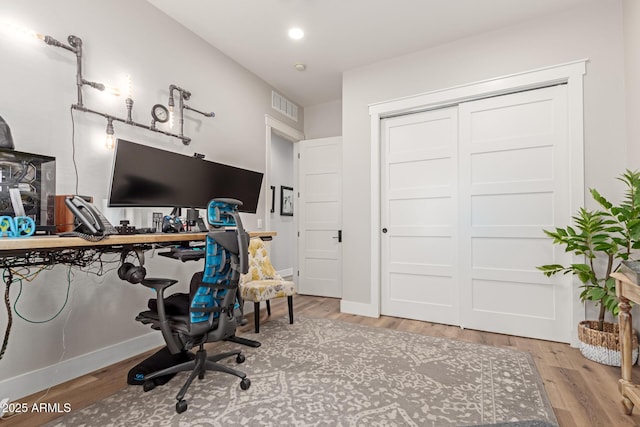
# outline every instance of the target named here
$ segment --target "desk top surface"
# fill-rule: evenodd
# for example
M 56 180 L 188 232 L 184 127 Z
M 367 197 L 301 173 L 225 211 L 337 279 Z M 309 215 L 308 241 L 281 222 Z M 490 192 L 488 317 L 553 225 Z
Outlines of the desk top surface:
M 188 233 L 160 233 L 111 235 L 99 241 L 94 242 L 85 240 L 79 237 L 41 236 L 34 236 L 18 238 L 10 238 L 4 237 L 0 238 L 0 252 L 6 250 L 30 250 L 55 249 L 85 247 L 114 246 L 136 244 L 169 243 L 173 242 L 194 241 L 204 241 L 208 232 Z M 276 235 L 276 232 L 270 231 L 262 232 L 249 232 L 250 237 L 272 237 Z

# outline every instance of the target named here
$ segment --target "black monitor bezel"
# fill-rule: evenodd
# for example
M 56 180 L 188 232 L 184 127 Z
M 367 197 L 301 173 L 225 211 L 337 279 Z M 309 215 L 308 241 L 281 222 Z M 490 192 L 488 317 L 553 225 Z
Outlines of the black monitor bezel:
M 201 204 L 188 205 L 182 204 L 175 205 L 168 202 L 164 204 L 130 203 L 112 203 L 114 176 L 118 152 L 118 148 L 122 142 L 144 147 L 144 149 L 155 150 L 172 155 L 183 157 L 190 159 L 193 158 L 187 155 L 132 141 L 126 139 L 118 138 L 116 144 L 112 161 L 110 173 L 109 187 L 107 197 L 107 206 L 115 208 L 185 208 L 206 209 L 208 201 L 203 205 Z M 193 159 L 202 162 L 207 162 L 212 165 L 216 165 L 222 168 L 226 168 L 231 171 L 237 171 L 248 172 L 252 174 L 260 175 L 259 179 L 260 183 L 259 189 L 256 196 L 255 203 L 255 209 L 250 209 L 254 204 L 243 200 L 243 205 L 238 207 L 240 212 L 252 213 L 256 213 L 259 205 L 259 200 L 262 190 L 264 173 L 251 170 L 198 158 L 194 156 Z M 221 194 L 214 197 L 225 198 L 238 198 L 228 194 Z

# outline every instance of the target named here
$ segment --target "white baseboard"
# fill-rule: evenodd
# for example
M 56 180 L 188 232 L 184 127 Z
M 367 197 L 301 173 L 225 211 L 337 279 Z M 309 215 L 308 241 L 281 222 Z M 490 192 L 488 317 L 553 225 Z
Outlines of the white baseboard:
M 284 278 L 291 277 L 293 276 L 293 268 L 289 268 L 278 271 L 277 273 Z
M 149 350 L 163 345 L 164 341 L 159 333 L 154 331 L 150 333 L 97 350 L 86 354 L 62 361 L 59 363 L 42 368 L 0 381 L 0 402 L 6 398 L 13 401 L 49 388 L 53 386 L 81 376 L 134 356 Z
M 373 305 L 369 303 L 364 303 L 351 301 L 347 301 L 343 299 L 340 302 L 340 312 L 345 313 L 359 315 L 368 317 L 379 318 L 380 316 L 379 310 Z

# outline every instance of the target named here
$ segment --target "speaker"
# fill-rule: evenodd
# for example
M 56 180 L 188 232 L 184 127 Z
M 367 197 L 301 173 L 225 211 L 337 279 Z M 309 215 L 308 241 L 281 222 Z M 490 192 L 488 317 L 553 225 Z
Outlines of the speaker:
M 144 255 L 142 250 L 138 248 L 134 248 L 133 250 L 123 250 L 121 254 L 121 266 L 119 267 L 117 272 L 120 279 L 134 284 L 140 283 L 146 276 L 146 270 L 144 267 Z M 138 260 L 139 265 L 137 266 L 130 262 L 126 262 L 126 258 L 130 252 L 134 252 Z

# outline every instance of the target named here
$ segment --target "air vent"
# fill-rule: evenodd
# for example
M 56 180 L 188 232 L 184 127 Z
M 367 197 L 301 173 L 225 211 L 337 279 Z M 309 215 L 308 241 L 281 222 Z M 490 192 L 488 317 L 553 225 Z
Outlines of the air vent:
M 291 101 L 287 99 L 283 96 L 279 94 L 272 90 L 272 108 L 284 115 L 288 117 L 297 122 L 298 120 L 298 106 Z

